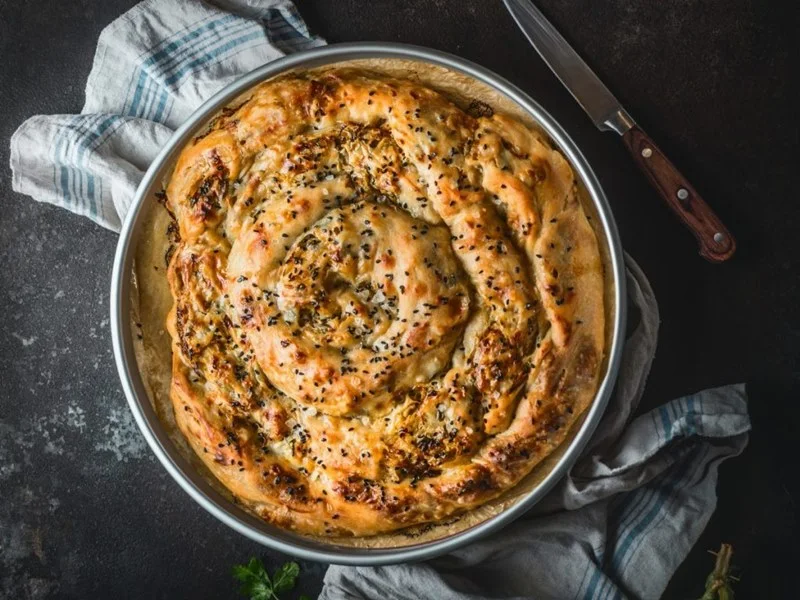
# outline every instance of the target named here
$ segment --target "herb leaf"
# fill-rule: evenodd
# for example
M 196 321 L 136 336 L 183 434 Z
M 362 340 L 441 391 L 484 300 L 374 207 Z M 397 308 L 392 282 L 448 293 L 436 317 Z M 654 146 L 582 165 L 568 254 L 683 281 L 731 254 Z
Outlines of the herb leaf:
M 269 580 L 268 574 L 266 572 L 263 565 L 259 559 L 255 558 L 251 558 L 247 565 L 235 565 L 233 568 L 233 576 L 238 580 L 244 583 L 263 577 Z
M 300 570 L 298 563 L 294 562 L 288 562 L 279 567 L 270 578 L 261 560 L 254 557 L 245 565 L 235 565 L 232 570 L 233 577 L 242 583 L 239 590 L 242 595 L 248 597 L 252 600 L 280 600 L 278 594 L 294 589 Z M 307 596 L 303 595 L 299 600 L 311 600 Z
M 278 594 L 293 589 L 300 571 L 299 563 L 293 562 L 287 562 L 279 568 L 273 575 L 273 593 Z
M 273 594 L 273 586 L 268 574 L 260 560 L 254 557 L 250 559 L 247 565 L 235 565 L 232 571 L 233 577 L 242 583 L 239 590 L 242 595 L 250 597 L 253 600 L 269 600 Z
M 268 583 L 262 581 L 258 581 L 253 583 L 249 590 L 249 593 L 251 600 L 272 600 L 274 597 L 272 590 Z

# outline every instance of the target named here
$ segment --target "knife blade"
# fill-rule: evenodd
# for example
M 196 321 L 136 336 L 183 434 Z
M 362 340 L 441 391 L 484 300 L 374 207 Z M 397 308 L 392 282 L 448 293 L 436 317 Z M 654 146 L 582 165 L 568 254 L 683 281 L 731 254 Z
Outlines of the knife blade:
M 556 29 L 530 0 L 504 0 L 505 5 L 517 24 L 536 51 L 601 131 L 613 131 L 621 136 L 633 159 L 662 198 L 694 235 L 700 246 L 700 255 L 712 262 L 721 262 L 730 258 L 736 250 L 735 239 L 706 202 L 646 133 L 640 128 L 610 91 Z

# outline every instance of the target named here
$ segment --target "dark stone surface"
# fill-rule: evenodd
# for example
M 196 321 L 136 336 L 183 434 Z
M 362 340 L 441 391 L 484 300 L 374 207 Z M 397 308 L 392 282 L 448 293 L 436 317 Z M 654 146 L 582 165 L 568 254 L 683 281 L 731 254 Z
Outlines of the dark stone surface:
M 300 2 L 302 12 L 312 27 L 330 41 L 380 40 L 416 43 L 453 52 L 489 67 L 527 90 L 557 118 L 583 149 L 611 199 L 626 249 L 640 262 L 657 292 L 663 321 L 659 349 L 642 409 L 705 387 L 746 380 L 754 428 L 746 454 L 722 466 L 718 510 L 697 546 L 671 582 L 666 598 L 697 597 L 712 560 L 706 552 L 725 540 L 735 545 L 740 598 L 788 597 L 797 561 L 796 427 L 800 416 L 800 336 L 797 232 L 800 226 L 795 187 L 798 128 L 793 102 L 797 15 L 794 3 L 762 3 L 755 0 L 687 0 L 539 1 L 544 11 L 585 56 L 632 113 L 705 195 L 739 238 L 740 252 L 730 264 L 712 267 L 697 256 L 693 240 L 670 215 L 631 164 L 621 143 L 610 134 L 599 134 L 527 44 L 497 0 L 329 1 Z M 0 0 L 0 310 L 0 596 L 11 598 L 234 598 L 229 566 L 257 554 L 274 566 L 286 559 L 230 531 L 195 505 L 154 460 L 130 417 L 113 365 L 108 328 L 108 290 L 115 235 L 65 211 L 35 203 L 11 192 L 7 141 L 18 123 L 36 113 L 73 113 L 80 109 L 98 32 L 134 1 Z M 303 564 L 301 592 L 318 592 L 324 565 Z

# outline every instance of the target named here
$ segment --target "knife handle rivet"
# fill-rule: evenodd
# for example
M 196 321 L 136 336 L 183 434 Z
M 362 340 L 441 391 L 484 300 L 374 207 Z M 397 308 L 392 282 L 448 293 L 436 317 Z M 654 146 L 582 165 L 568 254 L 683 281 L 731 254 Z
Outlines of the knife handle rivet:
M 724 234 L 720 232 L 718 232 L 714 234 L 713 238 L 714 242 L 719 243 L 723 242 L 725 238 Z
M 652 149 L 648 147 L 645 147 L 641 152 L 642 156 L 646 158 L 648 158 L 652 156 Z
M 688 190 L 684 188 L 680 188 L 677 192 L 677 197 L 681 200 L 685 200 L 688 198 L 689 194 Z

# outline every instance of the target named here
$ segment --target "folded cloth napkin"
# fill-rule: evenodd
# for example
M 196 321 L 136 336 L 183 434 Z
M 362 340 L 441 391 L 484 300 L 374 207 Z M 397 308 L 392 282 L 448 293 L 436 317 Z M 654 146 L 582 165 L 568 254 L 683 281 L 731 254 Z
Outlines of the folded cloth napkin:
M 449 599 L 502 598 L 656 598 L 662 593 L 670 577 L 699 536 L 714 509 L 718 463 L 743 451 L 749 426 L 744 388 L 735 386 L 706 391 L 674 401 L 631 421 L 644 387 L 656 346 L 658 311 L 651 288 L 636 264 L 626 257 L 629 296 L 639 324 L 627 342 L 615 393 L 597 432 L 570 474 L 525 517 L 493 536 L 447 556 L 420 564 L 370 568 L 330 567 L 321 598 Z M 35 116 L 24 123 L 10 140 L 14 190 L 87 216 L 107 228 L 118 230 L 145 169 L 181 122 L 209 96 L 245 73 L 284 54 L 325 44 L 310 33 L 289 0 L 145 0 L 113 22 L 102 32 L 86 90 L 86 102 L 80 115 Z
M 144 172 L 174 131 L 203 101 L 249 71 L 290 53 L 326 44 L 311 34 L 290 0 L 216 0 L 212 3 L 198 0 L 144 0 L 110 24 L 100 35 L 91 72 L 87 81 L 84 106 L 79 115 L 52 115 L 31 117 L 12 135 L 10 161 L 13 173 L 12 184 L 14 190 L 85 216 L 105 227 L 118 232 Z

